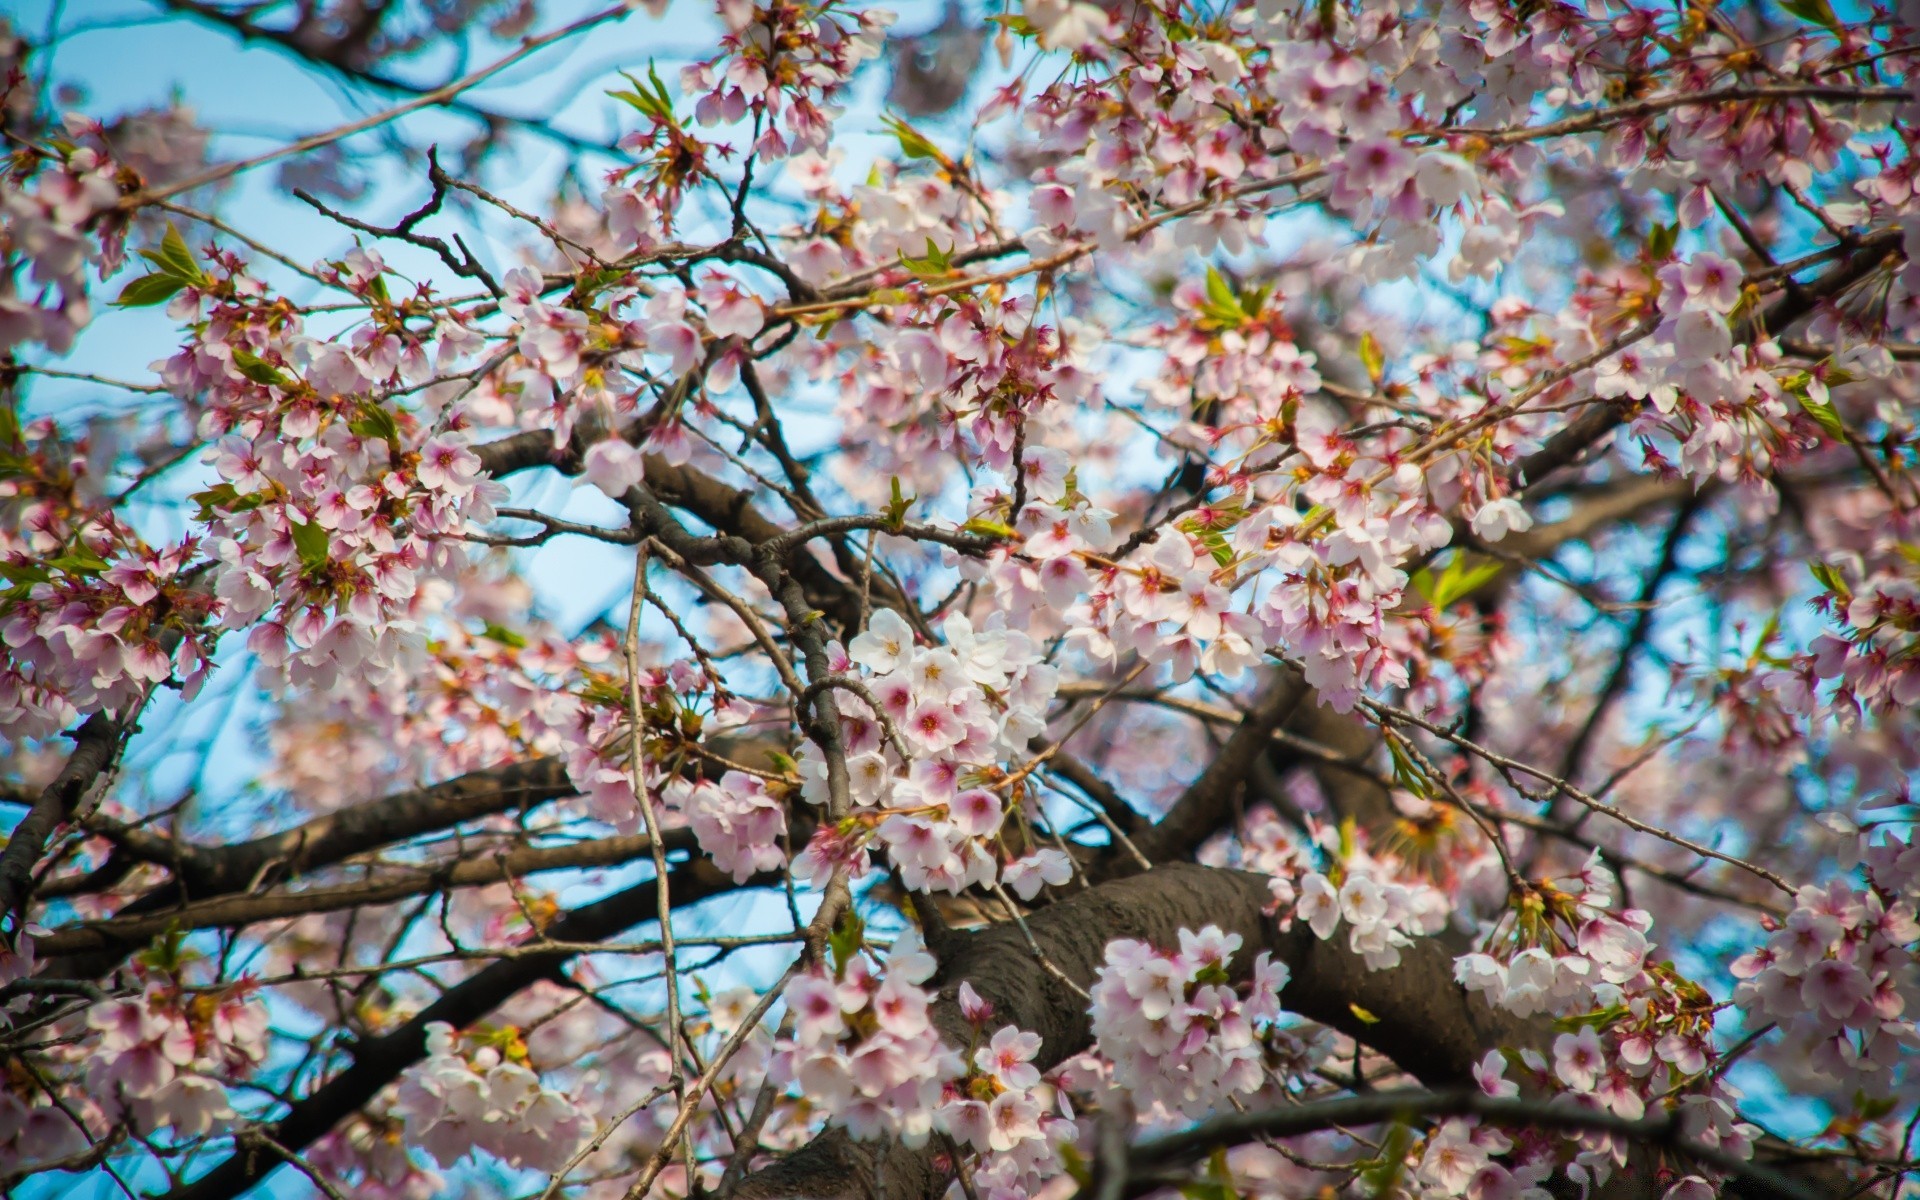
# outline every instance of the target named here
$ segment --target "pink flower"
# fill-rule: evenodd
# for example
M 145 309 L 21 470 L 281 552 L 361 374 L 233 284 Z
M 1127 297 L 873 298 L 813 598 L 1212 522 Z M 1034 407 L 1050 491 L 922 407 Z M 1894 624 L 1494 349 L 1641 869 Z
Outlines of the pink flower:
M 1868 996 L 1871 990 L 1869 980 L 1855 965 L 1834 959 L 1827 959 L 1813 965 L 1805 974 L 1801 986 L 1801 999 L 1810 1008 L 1817 1008 L 1836 1020 L 1847 1020 Z
M 978 1026 L 983 1025 L 992 1018 L 994 1011 L 993 1004 L 979 995 L 970 982 L 962 981 L 957 992 L 957 1002 L 965 1019 L 971 1024 Z
M 623 438 L 611 437 L 598 442 L 589 448 L 583 457 L 583 471 L 588 480 L 608 496 L 617 500 L 644 479 L 644 459 L 641 451 Z
M 1039 1035 L 1010 1026 L 1005 1026 L 996 1032 L 988 1045 L 976 1051 L 974 1061 L 978 1068 L 989 1073 L 1009 1090 L 1027 1090 L 1038 1084 L 1041 1073 L 1030 1063 L 1041 1047 L 1042 1040 Z
M 921 750 L 930 754 L 938 754 L 958 744 L 965 737 L 965 730 L 951 709 L 943 701 L 931 700 L 919 703 L 908 718 L 903 730 L 906 737 Z
M 1004 815 L 1000 798 L 991 791 L 976 788 L 959 793 L 948 805 L 949 819 L 955 827 L 967 836 L 990 837 L 1000 828 Z
M 736 281 L 718 271 L 709 271 L 703 277 L 696 296 L 706 311 L 708 329 L 716 338 L 734 337 L 751 338 L 765 326 L 765 312 L 760 300 L 740 287 Z
M 1598 1035 L 1591 1025 L 1583 1025 L 1577 1033 L 1560 1034 L 1554 1042 L 1555 1072 L 1562 1082 L 1575 1091 L 1585 1093 L 1593 1090 L 1597 1077 L 1605 1069 L 1605 1054 Z
M 989 1146 L 996 1151 L 1009 1151 L 1021 1142 L 1040 1137 L 1040 1108 L 1037 1102 L 1024 1092 L 1009 1091 L 996 1096 L 988 1108 Z
M 798 975 L 787 985 L 784 996 L 796 1023 L 796 1036 L 802 1045 L 811 1046 L 837 1038 L 846 1031 L 838 992 L 833 981 L 813 972 Z
M 1516 1096 L 1519 1092 L 1518 1084 L 1505 1078 L 1507 1060 L 1500 1050 L 1489 1050 L 1472 1071 L 1476 1082 L 1483 1094 L 1498 1098 Z
M 1073 878 L 1073 863 L 1066 854 L 1056 849 L 1049 848 L 1040 850 L 1006 865 L 1002 870 L 1002 882 L 1023 900 L 1032 900 L 1045 885 L 1063 886 Z
M 429 440 L 421 449 L 417 475 L 422 485 L 434 490 L 463 495 L 471 489 L 481 470 L 481 459 L 468 448 L 451 438 L 440 436 Z

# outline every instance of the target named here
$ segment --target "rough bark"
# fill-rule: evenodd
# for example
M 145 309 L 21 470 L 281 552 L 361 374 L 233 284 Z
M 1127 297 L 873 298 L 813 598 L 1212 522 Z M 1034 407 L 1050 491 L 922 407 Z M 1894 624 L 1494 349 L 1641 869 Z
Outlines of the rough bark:
M 72 735 L 76 746 L 56 778 L 44 789 L 27 814 L 11 832 L 0 855 L 0 920 L 8 920 L 16 933 L 23 921 L 25 909 L 34 889 L 34 871 L 55 828 L 70 819 L 83 796 L 111 765 L 123 731 L 121 723 L 104 713 L 95 712 Z

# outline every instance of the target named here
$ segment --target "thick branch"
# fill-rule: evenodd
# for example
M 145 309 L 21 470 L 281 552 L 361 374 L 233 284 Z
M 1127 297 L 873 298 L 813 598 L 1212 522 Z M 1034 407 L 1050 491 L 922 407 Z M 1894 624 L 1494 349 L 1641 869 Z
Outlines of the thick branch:
M 1134 1146 L 1124 1158 L 1128 1174 L 1135 1177 L 1193 1163 L 1217 1147 L 1229 1147 L 1261 1137 L 1292 1137 L 1312 1132 L 1426 1118 L 1473 1116 L 1508 1127 L 1606 1133 L 1646 1146 L 1665 1150 L 1742 1180 L 1741 1195 L 1770 1200 L 1811 1200 L 1812 1192 L 1773 1171 L 1685 1137 L 1679 1111 L 1641 1120 L 1626 1120 L 1603 1110 L 1573 1105 L 1544 1105 L 1533 1099 L 1490 1097 L 1474 1089 L 1439 1092 L 1399 1090 L 1331 1099 L 1293 1107 L 1226 1114 L 1183 1131 Z M 1144 1195 L 1163 1184 L 1125 1188 L 1125 1195 Z
M 0 860 L 0 920 L 22 913 L 34 890 L 33 872 L 55 828 L 71 818 L 78 803 L 113 762 L 123 730 L 120 722 L 98 711 L 87 718 L 74 735 L 76 746 L 56 778 L 44 789 L 27 814 L 11 832 Z
M 1284 666 L 1260 695 L 1213 760 L 1175 802 L 1159 822 L 1133 839 L 1143 855 L 1155 864 L 1185 857 L 1225 824 L 1232 811 L 1232 800 L 1258 757 L 1268 751 L 1274 732 L 1312 698 L 1300 673 Z M 1114 867 L 1121 870 L 1129 860 L 1115 857 Z
M 65 927 L 36 940 L 36 949 L 42 956 L 129 952 L 171 929 L 240 929 L 256 923 L 316 913 L 392 903 L 406 898 L 448 890 L 507 882 L 541 871 L 603 867 L 635 861 L 651 852 L 651 840 L 644 836 L 623 836 L 543 848 L 521 847 L 422 867 L 383 872 L 367 881 L 267 894 L 233 893 L 173 908 Z M 674 849 L 691 849 L 695 844 L 691 832 L 677 829 L 664 840 Z

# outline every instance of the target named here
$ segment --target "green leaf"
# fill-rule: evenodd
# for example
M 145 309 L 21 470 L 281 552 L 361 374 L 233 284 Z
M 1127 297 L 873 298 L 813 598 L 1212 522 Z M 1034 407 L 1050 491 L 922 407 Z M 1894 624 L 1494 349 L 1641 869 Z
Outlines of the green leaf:
M 903 120 L 889 114 L 881 116 L 881 121 L 897 138 L 904 156 L 909 159 L 931 159 L 944 164 L 949 162 L 948 156 L 929 139 Z
M 1062 1142 L 1055 1148 L 1064 1171 L 1083 1189 L 1091 1187 L 1093 1182 L 1093 1174 L 1086 1160 L 1071 1142 Z
M 619 72 L 632 86 L 632 90 L 618 90 L 607 92 L 609 96 L 624 101 L 645 115 L 663 124 L 676 125 L 671 98 L 650 61 L 648 67 L 649 83 L 643 83 L 632 75 L 624 71 Z
M 890 496 L 885 515 L 891 529 L 898 530 L 903 526 L 906 515 L 913 504 L 917 503 L 918 496 L 905 496 L 898 476 L 892 476 L 890 482 Z
M 1232 1185 L 1233 1176 L 1224 1147 L 1216 1147 L 1209 1159 L 1204 1180 L 1185 1183 L 1179 1186 L 1180 1194 L 1190 1200 L 1240 1200 L 1240 1195 Z
M 68 574 L 79 575 L 94 575 L 108 569 L 109 563 L 82 544 L 77 546 L 59 557 L 48 560 L 47 565 Z
M 1841 23 L 1828 0 L 1780 0 L 1780 7 L 1786 12 L 1805 21 L 1817 24 L 1831 31 L 1838 32 Z
M 482 636 L 515 649 L 523 649 L 529 644 L 527 639 L 520 634 L 489 621 L 484 628 Z
M 911 257 L 901 252 L 900 261 L 918 276 L 925 278 L 940 278 L 952 273 L 951 257 L 929 238 L 926 241 L 926 254 L 919 258 Z
M 294 381 L 276 366 L 250 351 L 237 347 L 233 353 L 233 361 L 237 369 L 247 378 L 261 384 L 285 388 L 291 386 Z
M 833 959 L 837 976 L 843 975 L 847 965 L 864 944 L 864 922 L 855 910 L 849 909 L 829 938 L 829 946 Z
M 48 582 L 51 578 L 51 571 L 46 564 L 37 562 L 20 562 L 16 563 L 0 562 L 0 577 L 15 585 Z
M 1007 524 L 982 517 L 969 519 L 962 527 L 963 531 L 987 537 L 1014 539 L 1017 535 L 1016 531 Z
M 672 107 L 672 99 L 666 87 L 658 75 L 653 60 L 649 58 L 648 65 L 648 77 L 655 95 L 661 104 L 670 111 Z
M 1809 571 L 1824 590 L 1844 600 L 1850 599 L 1851 591 L 1845 580 L 1831 564 L 1820 560 L 1813 560 L 1808 563 Z
M 187 932 L 178 922 L 171 922 L 163 933 L 155 937 L 151 944 L 134 956 L 142 965 L 165 974 L 173 974 L 186 964 L 200 957 L 198 953 L 187 948 L 185 944 Z
M 1233 288 L 1217 268 L 1209 264 L 1206 277 L 1206 301 L 1202 306 L 1202 312 L 1221 324 L 1238 325 L 1247 320 L 1249 315 Z
M 1398 738 L 1391 737 L 1386 739 L 1393 768 L 1393 780 L 1396 785 L 1416 796 L 1423 798 L 1431 798 L 1425 775 L 1407 754 L 1404 747 Z
M 1381 346 L 1371 331 L 1362 333 L 1359 344 L 1359 355 L 1369 378 L 1374 385 L 1379 385 L 1384 376 L 1384 356 Z
M 326 530 L 315 522 L 290 522 L 291 534 L 299 559 L 308 572 L 322 570 L 329 563 L 330 539 Z
M 1443 612 L 1500 574 L 1503 565 L 1498 561 L 1489 559 L 1470 562 L 1471 555 L 1455 555 L 1438 579 L 1426 568 L 1416 573 L 1413 581 L 1416 587 L 1436 611 Z
M 1856 1091 L 1853 1098 L 1853 1112 L 1865 1121 L 1877 1121 L 1892 1113 L 1898 1105 L 1897 1099 L 1893 1097 L 1878 1098 L 1870 1096 L 1863 1091 Z
M 159 249 L 155 251 L 144 250 L 139 252 L 163 274 L 179 279 L 185 283 L 201 283 L 206 281 L 206 277 L 177 228 L 169 221 Z
M 1396 1119 L 1380 1143 L 1380 1153 L 1373 1166 L 1360 1174 L 1360 1180 L 1367 1185 L 1375 1197 L 1385 1197 L 1395 1192 L 1405 1168 L 1405 1161 L 1413 1141 L 1412 1132 L 1404 1119 Z
M 1233 564 L 1235 554 L 1222 532 L 1209 529 L 1201 532 L 1199 538 L 1217 565 L 1224 568 Z
M 123 289 L 113 304 L 123 307 L 146 307 L 160 304 L 168 300 L 186 286 L 187 281 L 162 273 L 154 273 L 133 280 Z
M 348 426 L 351 431 L 364 438 L 383 440 L 396 446 L 399 441 L 399 430 L 393 415 L 381 405 L 369 401 L 362 403 L 358 416 L 349 421 Z
M 1654 262 L 1662 262 L 1671 256 L 1676 245 L 1679 227 L 1677 222 L 1669 225 L 1656 223 L 1649 232 L 1646 244 L 1646 252 L 1648 259 Z
M 200 507 L 195 517 L 199 522 L 210 522 L 220 511 L 225 511 L 240 497 L 232 484 L 223 482 L 203 491 L 189 495 L 188 500 Z
M 1805 412 L 1836 442 L 1846 442 L 1846 431 L 1839 416 L 1830 403 L 1821 403 L 1813 400 L 1804 391 L 1796 393 L 1796 398 Z

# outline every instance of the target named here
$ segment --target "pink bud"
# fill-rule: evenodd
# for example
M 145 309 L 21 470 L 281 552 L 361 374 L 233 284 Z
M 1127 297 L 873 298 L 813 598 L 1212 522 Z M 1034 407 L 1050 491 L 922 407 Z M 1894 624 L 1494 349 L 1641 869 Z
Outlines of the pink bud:
M 964 1018 L 972 1025 L 981 1026 L 992 1019 L 994 1011 L 992 1003 L 981 997 L 969 983 L 963 981 L 960 986 L 957 998 Z

